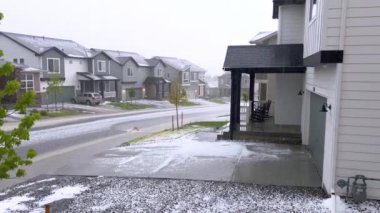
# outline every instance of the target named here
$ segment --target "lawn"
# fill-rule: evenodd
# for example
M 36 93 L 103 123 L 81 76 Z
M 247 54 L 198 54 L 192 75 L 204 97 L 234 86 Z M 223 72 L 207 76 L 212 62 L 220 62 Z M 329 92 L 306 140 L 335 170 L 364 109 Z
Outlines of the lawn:
M 221 104 L 225 104 L 225 103 L 222 99 L 218 98 L 213 98 L 208 100 L 211 102 Z
M 179 103 L 179 106 L 195 106 L 200 104 L 196 103 L 186 100 L 182 101 Z
M 194 122 L 187 125 L 194 126 L 200 126 L 202 127 L 213 128 L 217 129 L 223 127 L 226 123 L 227 125 L 228 121 L 204 121 L 200 122 Z
M 122 144 L 121 146 L 127 146 L 134 143 L 149 141 L 167 139 L 173 139 L 181 137 L 186 134 L 193 133 L 205 128 L 213 128 L 217 129 L 222 127 L 223 126 L 227 123 L 229 122 L 225 121 L 203 121 L 201 122 L 196 122 L 190 123 L 186 125 L 178 130 L 173 131 L 170 129 L 163 130 L 152 134 L 136 138 L 128 141 Z
M 39 112 L 42 117 L 52 118 L 56 117 L 60 117 L 71 116 L 82 114 L 79 112 L 74 110 L 64 109 L 65 110 L 55 111 L 48 111 L 44 110 Z
M 125 110 L 135 110 L 149 108 L 152 106 L 141 104 L 137 104 L 125 102 L 126 103 L 118 102 L 111 102 L 113 103 L 109 103 L 113 106 L 118 107 Z

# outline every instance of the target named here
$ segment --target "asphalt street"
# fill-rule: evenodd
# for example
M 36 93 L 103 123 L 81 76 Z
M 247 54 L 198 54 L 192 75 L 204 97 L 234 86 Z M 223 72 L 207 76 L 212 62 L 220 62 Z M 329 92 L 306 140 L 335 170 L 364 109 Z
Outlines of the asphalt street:
M 174 109 L 169 110 L 155 111 L 150 113 L 136 114 L 121 115 L 117 117 L 113 116 L 101 118 L 94 120 L 80 120 L 76 123 L 66 124 L 62 126 L 47 127 L 42 129 L 32 130 L 30 133 L 30 141 L 24 142 L 17 151 L 22 154 L 29 148 L 33 148 L 37 150 L 39 154 L 32 165 L 26 168 L 28 175 L 23 178 L 4 180 L 0 182 L 0 190 L 24 181 L 30 178 L 43 174 L 57 174 L 61 175 L 63 171 L 70 173 L 66 168 L 76 164 L 80 165 L 84 162 L 91 161 L 97 154 L 134 138 L 139 137 L 172 127 L 172 117 L 174 114 Z M 216 117 L 225 116 L 229 113 L 229 105 L 214 105 L 198 107 L 191 107 L 181 108 L 180 110 L 184 115 L 184 123 L 196 121 L 215 119 Z

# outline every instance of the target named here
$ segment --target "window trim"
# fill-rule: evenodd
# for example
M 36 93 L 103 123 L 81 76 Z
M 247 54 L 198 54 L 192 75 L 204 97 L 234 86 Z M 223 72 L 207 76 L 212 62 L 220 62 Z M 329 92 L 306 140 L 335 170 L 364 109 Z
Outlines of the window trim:
M 24 73 L 20 74 L 25 76 L 25 79 L 20 79 L 20 85 L 21 83 L 20 90 L 27 92 L 28 91 L 32 91 L 36 90 L 34 88 L 35 83 L 34 85 L 34 75 L 31 73 Z M 28 87 L 28 82 L 32 82 L 32 87 Z M 22 82 L 25 82 L 25 87 L 22 87 Z M 27 76 L 30 75 L 31 77 L 31 79 L 28 79 Z
M 61 73 L 60 70 L 61 72 L 60 67 L 60 58 L 47 58 L 46 62 L 47 60 L 47 67 L 48 73 L 56 73 L 60 74 Z M 50 71 L 49 68 L 49 60 L 53 60 L 54 61 L 54 60 L 58 61 L 58 72 Z M 54 62 L 53 64 L 54 67 Z
M 131 67 L 127 67 L 127 77 L 133 77 L 134 75 L 133 69 Z
M 309 3 L 310 1 L 309 6 L 309 23 L 315 22 L 313 21 L 316 20 L 317 16 L 318 4 L 318 0 L 310 0 Z M 315 13 L 313 16 L 313 9 L 315 6 Z
M 107 70 L 106 65 L 107 65 L 105 60 L 97 60 L 97 71 L 100 72 L 107 72 Z M 101 69 L 99 69 L 99 64 L 101 64 L 104 63 L 104 69 L 99 70 Z
M 189 83 L 190 81 L 190 72 L 184 72 L 183 75 L 183 82 L 185 83 Z M 186 77 L 187 75 L 187 79 Z

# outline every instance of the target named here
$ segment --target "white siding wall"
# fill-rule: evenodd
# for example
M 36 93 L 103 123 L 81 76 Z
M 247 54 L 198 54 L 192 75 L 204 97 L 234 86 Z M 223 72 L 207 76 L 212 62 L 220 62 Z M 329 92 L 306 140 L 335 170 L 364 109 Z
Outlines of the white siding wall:
M 342 82 L 341 111 L 338 144 L 337 169 L 337 179 L 360 174 L 373 178 L 380 178 L 380 69 L 380 1 L 376 0 L 348 0 L 346 35 L 345 38 L 345 50 Z M 368 188 L 369 197 L 380 199 L 380 183 L 368 182 Z
M 313 0 L 306 0 L 305 7 L 305 15 L 304 24 L 305 28 L 304 37 L 304 57 L 309 56 L 319 51 L 324 48 L 323 47 L 325 40 L 323 36 L 324 35 L 325 27 L 324 23 L 326 20 L 329 24 L 332 21 L 334 23 L 341 23 L 339 19 L 337 22 L 335 16 L 331 21 L 330 18 L 332 17 L 326 17 L 326 0 L 318 0 L 317 3 L 318 3 L 316 15 L 311 21 L 310 18 L 310 2 Z M 334 24 L 334 28 L 339 27 L 339 24 L 336 27 Z M 337 2 L 335 0 L 331 1 L 329 2 Z
M 305 12 L 304 5 L 284 5 L 279 7 L 279 26 L 278 43 L 281 44 L 288 44 L 303 43 L 304 25 L 304 16 Z
M 4 59 L 12 62 L 14 58 L 24 58 L 25 64 L 36 68 L 42 68 L 41 64 L 41 60 L 39 56 L 37 56 L 31 51 L 16 43 L 12 40 L 0 34 L 0 46 L 4 53 L 3 59 L 4 57 Z
M 275 109 L 274 114 L 275 123 L 282 125 L 300 125 L 301 121 L 302 97 L 297 94 L 303 88 L 303 82 L 304 74 L 275 74 L 275 94 L 274 92 L 275 98 L 273 104 Z
M 334 107 L 337 105 L 335 101 L 337 87 L 336 89 L 336 65 L 326 65 L 314 68 L 308 68 L 305 77 L 305 89 L 306 91 L 303 97 L 302 116 L 302 122 L 301 126 L 302 136 L 302 140 L 305 145 L 309 144 L 309 140 L 310 104 L 310 93 L 315 93 L 327 99 L 327 103 L 332 105 L 332 111 L 327 112 L 326 116 L 324 156 L 323 175 L 322 179 L 324 186 L 328 191 L 333 186 L 331 182 L 331 162 L 333 159 L 333 154 L 331 151 L 333 146 L 334 140 L 334 123 L 335 115 L 336 111 Z
M 79 87 L 80 85 L 78 80 L 77 79 L 77 72 L 86 72 L 88 71 L 88 67 L 87 60 L 85 59 L 78 59 L 70 58 L 66 58 L 64 59 L 65 67 L 65 79 L 64 86 L 75 86 L 76 90 L 77 90 L 81 89 Z M 69 62 L 71 61 L 72 63 Z

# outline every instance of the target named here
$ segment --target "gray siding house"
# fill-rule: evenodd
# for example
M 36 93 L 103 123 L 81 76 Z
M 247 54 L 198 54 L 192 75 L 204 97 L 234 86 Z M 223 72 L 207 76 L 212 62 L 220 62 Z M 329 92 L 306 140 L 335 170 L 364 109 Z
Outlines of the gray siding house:
M 44 72 L 39 84 L 40 88 L 37 92 L 39 96 L 43 97 L 41 101 L 44 103 L 51 99 L 46 96 L 47 82 L 54 75 L 59 75 L 62 80 L 62 87 L 64 91 L 62 101 L 69 101 L 75 94 L 76 89 L 79 85 L 79 83 L 75 77 L 78 70 L 77 67 L 69 66 L 65 67 L 70 61 L 75 60 L 83 61 L 83 63 L 87 63 L 84 59 L 89 57 L 89 52 L 85 47 L 73 41 L 69 40 L 44 37 L 45 36 L 37 36 L 13 33 L 5 32 L 0 32 L 0 45 L 5 54 L 3 58 L 7 60 L 37 68 L 48 72 Z

